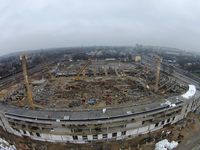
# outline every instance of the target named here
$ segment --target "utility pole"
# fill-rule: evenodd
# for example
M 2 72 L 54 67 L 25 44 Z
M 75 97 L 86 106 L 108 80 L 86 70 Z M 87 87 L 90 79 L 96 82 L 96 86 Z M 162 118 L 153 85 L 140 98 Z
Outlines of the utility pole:
M 28 78 L 27 65 L 27 59 L 25 55 L 23 55 L 20 57 L 21 63 L 22 61 L 22 66 L 24 79 L 25 91 L 26 89 L 26 94 L 28 101 L 29 107 L 33 109 L 34 111 L 35 107 L 33 103 L 32 93 L 29 82 Z

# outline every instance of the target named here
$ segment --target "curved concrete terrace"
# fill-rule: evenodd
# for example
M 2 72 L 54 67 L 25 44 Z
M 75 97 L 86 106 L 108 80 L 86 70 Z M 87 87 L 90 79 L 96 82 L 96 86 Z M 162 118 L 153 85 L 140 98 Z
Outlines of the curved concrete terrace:
M 143 105 L 135 106 L 135 105 L 124 107 L 112 108 L 108 108 L 100 109 L 91 109 L 75 111 L 69 110 L 62 110 L 56 109 L 52 110 L 36 110 L 22 109 L 12 106 L 8 106 L 3 104 L 1 105 L 0 106 L 1 111 L 3 111 L 7 117 L 19 117 L 21 118 L 35 120 L 40 121 L 58 121 L 56 122 L 65 121 L 85 121 L 102 120 L 122 118 L 133 116 L 145 115 L 147 113 L 153 113 L 151 114 L 161 111 L 166 110 L 183 105 L 185 100 L 187 100 L 182 94 L 181 96 L 177 96 L 168 98 L 169 99 L 164 99 L 159 102 L 152 103 L 147 105 Z M 189 90 L 187 91 L 190 91 L 190 87 Z

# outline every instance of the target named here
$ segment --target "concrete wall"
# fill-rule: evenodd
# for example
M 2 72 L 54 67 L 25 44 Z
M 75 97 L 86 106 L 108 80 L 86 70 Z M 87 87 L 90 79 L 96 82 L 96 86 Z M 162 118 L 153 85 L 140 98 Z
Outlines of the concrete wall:
M 86 143 L 90 141 L 94 141 L 99 140 L 97 141 L 110 140 L 117 140 L 134 137 L 141 134 L 145 134 L 151 132 L 161 129 L 164 125 L 169 124 L 173 124 L 186 117 L 188 113 L 195 110 L 200 104 L 199 99 L 199 95 L 186 101 L 181 106 L 181 111 L 177 111 L 176 107 L 169 108 L 167 111 L 163 110 L 164 113 L 171 112 L 170 116 L 161 117 L 157 117 L 156 115 L 161 116 L 160 111 L 156 114 L 146 114 L 140 118 L 133 117 L 128 119 L 127 118 L 122 121 L 110 120 L 104 121 L 100 127 L 108 129 L 101 132 L 99 130 L 98 133 L 92 132 L 96 127 L 93 121 L 91 124 L 87 122 L 86 126 L 88 129 L 89 133 L 85 133 L 73 132 L 66 126 L 62 126 L 62 122 L 51 123 L 48 127 L 50 126 L 51 131 L 45 131 L 41 128 L 45 127 L 45 122 L 40 125 L 38 122 L 39 130 L 33 130 L 29 128 L 26 123 L 28 122 L 22 118 L 21 122 L 18 117 L 18 124 L 22 123 L 21 125 L 15 126 L 9 123 L 9 119 L 4 115 L 4 111 L 0 113 L 0 126 L 6 131 L 10 133 L 14 134 L 18 136 L 27 136 L 33 139 L 41 141 L 58 142 L 82 143 Z M 100 124 L 97 120 L 96 125 Z M 22 129 L 23 122 L 25 127 Z M 48 124 L 51 122 L 46 122 Z M 83 123 L 82 121 L 80 125 Z M 120 123 L 123 122 L 124 124 Z M 150 119 L 153 118 L 155 119 Z M 112 128 L 115 127 L 117 128 Z
M 110 140 L 114 139 L 118 140 L 126 138 L 134 137 L 141 134 L 145 134 L 149 132 L 152 132 L 159 129 L 163 128 L 164 125 L 174 123 L 180 119 L 177 118 L 181 116 L 179 115 L 174 118 L 169 118 L 170 121 L 168 122 L 167 123 L 168 119 L 166 120 L 160 121 L 158 124 L 158 126 L 154 126 L 157 124 L 150 124 L 146 126 L 132 129 L 128 129 L 123 131 L 118 131 L 111 133 L 108 130 L 108 133 L 100 134 L 95 135 L 96 136 L 94 139 L 94 135 L 90 135 L 85 135 L 85 137 L 82 135 L 76 135 L 75 139 L 74 140 L 73 135 L 56 135 L 48 134 L 32 133 L 32 136 L 29 131 L 20 129 L 19 131 L 14 131 L 16 132 L 12 133 L 18 135 L 19 134 L 24 136 L 28 136 L 33 139 L 42 141 L 57 142 L 61 142 L 80 143 L 86 143 L 89 141 L 93 141 L 100 140 L 98 141 L 106 140 Z M 105 134 L 106 136 L 108 138 L 105 138 Z M 16 134 L 17 132 L 18 134 Z
M 27 131 L 26 129 L 22 129 L 16 130 L 14 129 L 9 125 L 6 126 L 7 131 L 9 128 L 10 133 L 17 135 L 29 136 L 31 138 L 36 140 L 54 142 L 61 142 L 80 143 L 86 143 L 89 141 L 93 141 L 100 140 L 98 141 L 106 140 L 110 140 L 114 139 L 118 140 L 126 138 L 134 137 L 141 134 L 145 134 L 149 132 L 153 132 L 154 131 L 162 128 L 166 124 L 172 124 L 180 120 L 186 114 L 181 114 L 185 112 L 187 113 L 189 110 L 185 111 L 191 107 L 187 107 L 187 103 L 185 108 L 184 106 L 183 109 L 179 115 L 169 118 L 168 118 L 156 123 L 151 123 L 143 125 L 141 120 L 137 122 L 131 123 L 126 123 L 126 127 L 122 129 L 117 129 L 116 127 L 116 131 L 114 131 L 110 132 L 109 130 L 105 133 L 100 133 L 96 135 L 89 134 L 87 135 L 76 134 L 64 135 L 60 134 L 62 130 L 63 129 L 59 128 L 59 132 L 52 131 L 51 133 L 33 132 Z M 5 117 L 3 117 L 4 119 L 5 121 Z

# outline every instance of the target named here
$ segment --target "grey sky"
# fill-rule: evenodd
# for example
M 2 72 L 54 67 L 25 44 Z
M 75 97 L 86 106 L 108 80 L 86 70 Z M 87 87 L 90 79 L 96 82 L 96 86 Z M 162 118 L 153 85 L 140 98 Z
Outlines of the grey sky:
M 102 45 L 134 45 L 137 43 L 148 45 L 157 45 L 173 47 L 192 50 L 200 50 L 200 1 L 196 0 L 0 0 L 0 55 L 19 50 L 24 50 L 45 48 L 54 47 Z

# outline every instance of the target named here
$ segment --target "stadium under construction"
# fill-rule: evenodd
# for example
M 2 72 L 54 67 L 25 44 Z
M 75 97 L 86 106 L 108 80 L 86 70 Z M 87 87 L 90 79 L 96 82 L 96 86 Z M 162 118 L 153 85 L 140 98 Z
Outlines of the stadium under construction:
M 196 110 L 200 103 L 199 101 L 200 95 L 198 84 L 193 80 L 182 73 L 177 68 L 172 68 L 167 64 L 163 62 L 161 58 L 157 56 L 150 58 L 146 56 L 134 56 L 132 61 L 128 62 L 114 59 L 90 59 L 87 61 L 73 61 L 71 60 L 44 66 L 45 71 L 35 71 L 27 70 L 27 57 L 23 55 L 21 58 L 23 74 L 19 75 L 14 75 L 16 80 L 7 84 L 1 84 L 0 125 L 5 131 L 18 136 L 25 136 L 35 140 L 43 141 L 69 143 L 84 143 L 114 140 L 129 139 L 142 134 L 146 134 L 160 129 L 168 125 L 176 123 L 186 117 L 189 112 Z M 4 78 L 3 82 L 9 81 L 9 78 Z M 20 79 L 17 77 L 23 77 L 24 81 Z

